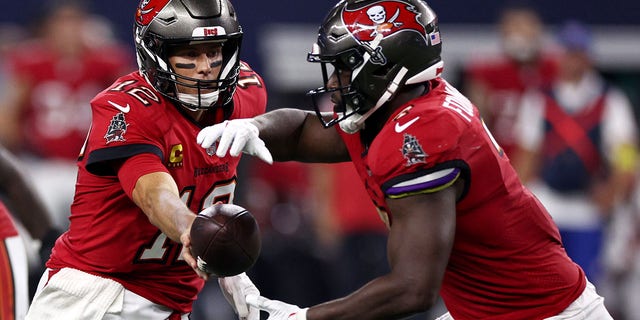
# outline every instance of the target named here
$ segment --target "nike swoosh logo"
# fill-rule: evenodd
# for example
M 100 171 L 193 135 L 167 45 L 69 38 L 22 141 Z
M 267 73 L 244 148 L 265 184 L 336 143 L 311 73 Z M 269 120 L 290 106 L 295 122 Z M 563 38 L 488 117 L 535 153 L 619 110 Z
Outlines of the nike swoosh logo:
M 402 125 L 396 122 L 395 126 L 395 130 L 397 133 L 401 133 L 402 132 L 418 120 L 420 118 L 419 116 L 409 121 Z
M 117 109 L 123 112 L 124 113 L 128 113 L 130 111 L 130 107 L 128 103 L 126 106 L 127 107 L 122 107 L 122 106 L 111 101 L 108 101 L 109 103 Z

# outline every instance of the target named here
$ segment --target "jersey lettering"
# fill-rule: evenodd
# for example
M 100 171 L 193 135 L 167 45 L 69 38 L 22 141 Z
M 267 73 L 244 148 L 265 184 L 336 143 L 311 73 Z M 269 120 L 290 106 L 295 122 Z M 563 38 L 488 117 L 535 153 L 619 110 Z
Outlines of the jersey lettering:
M 250 75 L 245 75 L 238 78 L 238 80 L 237 85 L 243 89 L 249 87 L 247 86 L 255 85 L 259 87 L 262 87 L 262 83 L 261 83 L 260 79 L 255 73 L 246 63 L 242 62 L 240 62 L 240 69 L 243 71 L 251 73 Z
M 447 84 L 445 88 L 445 92 L 449 95 L 446 96 L 442 106 L 455 112 L 468 122 L 470 122 L 473 117 L 473 104 L 464 96 L 460 92 L 454 88 Z

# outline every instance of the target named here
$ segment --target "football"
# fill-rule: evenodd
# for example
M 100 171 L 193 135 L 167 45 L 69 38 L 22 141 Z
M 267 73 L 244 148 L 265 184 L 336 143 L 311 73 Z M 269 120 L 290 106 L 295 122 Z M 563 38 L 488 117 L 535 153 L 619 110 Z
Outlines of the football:
M 236 275 L 246 271 L 256 262 L 261 250 L 261 239 L 258 225 L 252 214 L 244 208 L 238 205 L 218 203 L 200 212 L 194 221 L 190 233 L 191 237 L 192 253 L 197 260 L 198 268 L 203 271 L 218 277 L 224 277 Z

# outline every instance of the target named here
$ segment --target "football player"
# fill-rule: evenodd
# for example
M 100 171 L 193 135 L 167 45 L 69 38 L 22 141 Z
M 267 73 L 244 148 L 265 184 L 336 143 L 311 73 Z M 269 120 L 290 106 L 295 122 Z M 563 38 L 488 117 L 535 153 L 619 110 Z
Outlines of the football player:
M 346 0 L 338 3 L 330 12 L 320 28 L 318 38 L 307 60 L 321 64 L 325 86 L 309 93 L 313 96 L 330 94 L 335 106 L 333 115 L 311 113 L 296 109 L 278 109 L 252 119 L 240 119 L 206 128 L 198 134 L 198 141 L 204 149 L 216 142 L 218 156 L 237 155 L 242 151 L 269 159 L 269 154 L 256 148 L 264 142 L 276 161 L 333 162 L 352 161 L 389 230 L 387 248 L 391 272 L 374 279 L 346 297 L 306 308 L 255 296 L 246 297 L 249 303 L 270 313 L 270 320 L 302 319 L 317 320 L 366 319 L 399 319 L 431 308 L 440 294 L 449 312 L 440 319 L 611 319 L 599 296 L 581 268 L 566 255 L 557 229 L 545 208 L 521 183 L 503 152 L 484 125 L 477 109 L 468 99 L 442 78 L 441 37 L 435 14 L 423 0 Z
M 198 211 L 218 202 L 233 202 L 238 161 L 236 157 L 218 157 L 196 145 L 196 134 L 204 127 L 231 119 L 252 117 L 264 112 L 266 107 L 266 90 L 259 75 L 239 59 L 242 31 L 231 3 L 226 0 L 142 0 L 137 8 L 134 32 L 139 71 L 122 76 L 91 101 L 92 124 L 79 158 L 75 197 L 71 209 L 69 229 L 58 239 L 26 319 L 188 319 L 194 301 L 208 276 L 199 271 L 190 250 L 190 227 Z M 245 274 L 221 280 L 229 300 L 239 296 L 243 309 L 237 310 L 241 319 L 258 320 L 257 308 L 250 315 L 238 290 L 259 293 Z

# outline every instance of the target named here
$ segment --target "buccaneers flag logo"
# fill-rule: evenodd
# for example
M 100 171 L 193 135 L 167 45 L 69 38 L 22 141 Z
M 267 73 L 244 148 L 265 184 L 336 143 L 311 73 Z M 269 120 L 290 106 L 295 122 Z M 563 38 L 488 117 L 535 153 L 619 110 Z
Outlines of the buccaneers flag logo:
M 136 16 L 135 18 L 138 24 L 145 26 L 149 24 L 155 17 L 166 5 L 170 0 L 144 0 L 140 2 L 140 3 L 136 12 Z
M 352 10 L 345 8 L 342 14 L 342 19 L 345 25 L 353 36 L 358 40 L 364 42 L 369 42 L 375 39 L 379 35 L 385 37 L 401 31 L 414 31 L 424 36 L 425 30 L 422 24 L 418 20 L 420 14 L 413 5 L 399 1 L 382 1 L 358 9 Z

